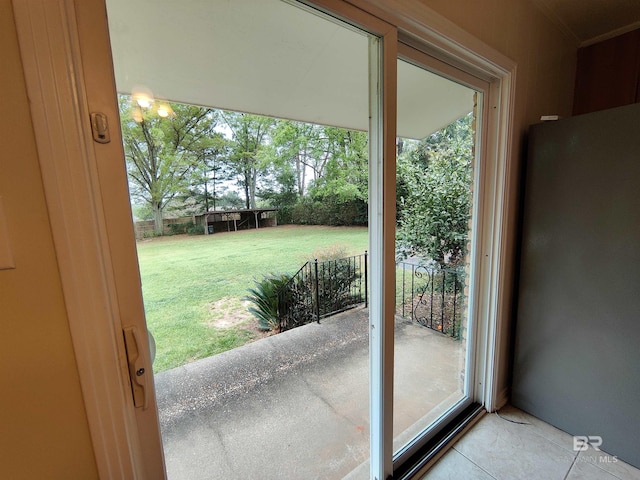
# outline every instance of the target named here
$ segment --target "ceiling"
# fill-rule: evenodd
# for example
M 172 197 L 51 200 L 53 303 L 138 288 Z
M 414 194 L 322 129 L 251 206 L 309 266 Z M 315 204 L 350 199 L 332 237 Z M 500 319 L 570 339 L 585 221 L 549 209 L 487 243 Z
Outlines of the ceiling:
M 180 2 L 173 0 L 107 0 L 109 23 L 117 90 L 124 94 L 140 90 L 151 92 L 154 98 L 366 131 L 369 125 L 368 36 L 362 33 L 280 0 L 188 0 Z M 404 62 L 398 62 L 398 135 L 409 138 L 423 138 L 473 110 L 473 90 Z
M 584 46 L 622 34 L 640 27 L 640 0 L 532 0 L 565 31 L 575 37 L 580 45 Z
M 361 130 L 368 130 L 368 37 L 362 33 L 327 20 L 281 0 L 184 0 L 107 0 L 108 12 L 117 88 L 120 93 L 131 93 L 139 89 L 152 93 L 154 98 Z M 474 91 L 407 63 L 398 62 L 398 135 L 410 138 L 422 138 L 472 110 Z M 640 0 L 531 0 L 550 18 L 579 44 L 584 46 L 640 27 Z

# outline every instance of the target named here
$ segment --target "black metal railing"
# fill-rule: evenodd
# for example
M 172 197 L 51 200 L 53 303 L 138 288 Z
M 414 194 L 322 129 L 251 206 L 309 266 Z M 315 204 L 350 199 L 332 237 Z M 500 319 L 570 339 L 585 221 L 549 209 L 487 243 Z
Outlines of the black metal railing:
M 465 274 L 462 269 L 444 269 L 434 265 L 414 264 L 407 262 L 397 262 L 396 307 L 397 314 L 439 332 L 454 338 L 459 338 L 464 310 L 464 296 Z
M 355 307 L 362 304 L 368 305 L 368 272 L 367 267 L 368 255 L 366 250 L 364 254 L 319 262 L 316 260 L 305 263 L 284 287 L 278 293 L 278 313 L 280 332 L 312 322 L 319 322 L 323 318 Z

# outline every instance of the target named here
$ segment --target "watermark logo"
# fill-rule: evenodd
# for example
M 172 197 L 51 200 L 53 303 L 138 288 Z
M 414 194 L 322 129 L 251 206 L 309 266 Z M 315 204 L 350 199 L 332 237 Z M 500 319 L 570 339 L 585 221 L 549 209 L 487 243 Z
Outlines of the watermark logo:
M 588 436 L 578 435 L 573 437 L 573 452 L 583 452 L 587 451 L 591 448 L 596 452 L 602 452 L 594 455 L 588 455 L 582 454 L 574 458 L 576 462 L 595 464 L 610 463 L 618 463 L 618 457 L 606 454 L 599 448 L 603 445 L 603 440 L 601 436 L 591 435 Z
M 593 449 L 597 451 L 601 451 L 599 447 L 602 445 L 603 441 L 601 436 L 589 435 L 591 436 L 582 436 L 578 435 L 573 437 L 573 450 L 578 452 L 581 451 L 587 451 L 590 445 Z

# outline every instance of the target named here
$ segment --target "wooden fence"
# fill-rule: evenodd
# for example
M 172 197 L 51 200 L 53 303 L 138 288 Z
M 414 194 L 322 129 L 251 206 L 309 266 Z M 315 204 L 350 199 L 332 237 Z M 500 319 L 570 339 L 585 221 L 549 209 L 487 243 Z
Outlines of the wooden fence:
M 193 217 L 181 217 L 179 218 L 171 218 L 163 219 L 163 234 L 186 233 L 186 229 L 194 224 L 194 220 Z M 138 221 L 134 222 L 136 239 L 139 240 L 150 237 L 155 236 L 155 224 L 153 220 L 148 221 Z

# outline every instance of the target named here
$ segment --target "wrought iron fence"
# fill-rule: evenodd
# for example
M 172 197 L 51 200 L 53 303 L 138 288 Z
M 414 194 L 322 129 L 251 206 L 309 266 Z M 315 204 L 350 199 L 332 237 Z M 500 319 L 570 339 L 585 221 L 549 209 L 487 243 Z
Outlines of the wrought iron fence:
M 406 262 L 397 262 L 396 312 L 402 316 L 429 328 L 454 338 L 459 338 L 464 308 L 464 296 L 465 274 L 461 269 L 443 269 L 436 266 L 417 264 Z
M 368 256 L 366 250 L 364 254 L 319 262 L 315 260 L 304 264 L 285 286 L 278 292 L 278 312 L 280 332 L 315 321 L 319 323 L 320 319 L 352 308 L 363 303 L 368 307 L 368 292 L 367 288 L 368 278 L 367 264 Z
M 363 304 L 368 307 L 368 253 L 320 262 L 316 260 L 305 263 L 278 292 L 278 315 L 280 332 L 313 322 L 319 323 L 321 319 Z M 436 266 L 403 262 L 397 262 L 396 313 L 417 323 L 454 338 L 459 338 L 464 310 L 464 296 L 465 274 L 461 269 L 443 269 Z

